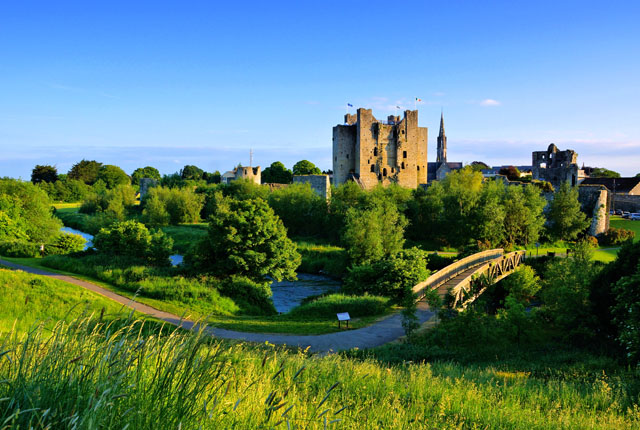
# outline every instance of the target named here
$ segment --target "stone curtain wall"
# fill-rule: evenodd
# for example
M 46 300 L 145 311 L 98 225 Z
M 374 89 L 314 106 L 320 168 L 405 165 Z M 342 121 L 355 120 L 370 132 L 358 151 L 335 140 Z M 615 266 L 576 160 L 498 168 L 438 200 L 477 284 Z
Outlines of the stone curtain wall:
M 591 224 L 589 228 L 589 234 L 593 236 L 604 233 L 609 229 L 609 225 L 610 219 L 609 212 L 611 204 L 609 191 L 603 186 L 591 186 L 587 185 L 578 187 L 579 195 L 579 199 L 582 209 L 587 215 L 591 217 Z
M 640 213 L 640 195 L 628 195 L 616 194 L 612 196 L 612 208 L 615 210 L 621 210 L 636 213 Z
M 293 177 L 293 183 L 309 183 L 311 187 L 317 194 L 326 199 L 329 199 L 331 195 L 331 190 L 329 176 L 327 175 L 298 175 Z

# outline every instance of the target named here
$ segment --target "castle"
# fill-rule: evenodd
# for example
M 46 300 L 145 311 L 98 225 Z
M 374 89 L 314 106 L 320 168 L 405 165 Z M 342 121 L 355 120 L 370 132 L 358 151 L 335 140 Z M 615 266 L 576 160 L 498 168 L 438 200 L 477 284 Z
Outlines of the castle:
M 388 116 L 386 121 L 377 120 L 370 109 L 359 108 L 356 115 L 346 114 L 344 124 L 333 127 L 333 184 L 337 186 L 349 180 L 354 180 L 367 190 L 379 184 L 387 185 L 394 183 L 409 188 L 414 188 L 427 183 L 427 148 L 428 128 L 418 126 L 418 111 L 405 110 L 403 119 L 398 116 Z

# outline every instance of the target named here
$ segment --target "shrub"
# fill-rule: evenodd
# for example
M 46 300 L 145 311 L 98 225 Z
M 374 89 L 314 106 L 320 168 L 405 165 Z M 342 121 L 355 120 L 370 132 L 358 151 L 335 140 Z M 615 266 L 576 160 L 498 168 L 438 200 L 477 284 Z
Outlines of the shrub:
M 164 233 L 158 231 L 152 235 L 144 225 L 135 221 L 127 221 L 114 224 L 110 229 L 101 229 L 99 233 L 94 237 L 94 247 L 102 253 L 114 255 L 126 256 L 141 259 L 145 259 L 153 264 L 164 265 L 168 265 L 173 243 L 173 239 L 165 237 Z
M 610 227 L 607 232 L 601 235 L 599 239 L 602 245 L 609 246 L 618 245 L 626 241 L 635 237 L 635 232 L 631 230 L 620 228 Z
M 277 313 L 271 300 L 272 292 L 270 288 L 270 282 L 258 282 L 243 276 L 230 276 L 222 281 L 219 286 L 221 293 L 231 298 L 242 307 L 244 312 L 248 314 L 261 315 L 273 315 Z
M 196 194 L 191 188 L 175 188 L 155 187 L 150 189 L 144 202 L 143 217 L 143 221 L 147 224 L 155 226 L 160 226 L 170 224 L 175 225 L 181 223 L 195 223 L 200 221 L 200 213 L 202 209 L 205 197 L 201 194 Z
M 79 235 L 68 233 L 63 233 L 56 237 L 53 244 L 60 249 L 65 253 L 78 252 L 83 250 L 86 242 L 86 239 Z
M 363 296 L 353 296 L 341 294 L 329 294 L 331 295 L 322 296 L 312 301 L 303 304 L 291 310 L 288 314 L 293 316 L 323 319 L 330 318 L 335 318 L 336 314 L 342 312 L 348 312 L 352 318 L 359 318 L 384 314 L 390 305 L 390 299 L 385 297 L 365 295 Z
M 295 236 L 312 236 L 321 234 L 325 227 L 327 211 L 327 204 L 326 200 L 315 193 L 309 184 L 293 184 L 285 188 L 277 189 L 270 194 L 268 202 L 275 212 L 282 220 L 290 235 Z
M 40 245 L 35 243 L 19 240 L 12 240 L 7 241 L 0 241 L 0 255 L 9 256 L 7 257 L 27 258 L 35 257 L 40 255 Z

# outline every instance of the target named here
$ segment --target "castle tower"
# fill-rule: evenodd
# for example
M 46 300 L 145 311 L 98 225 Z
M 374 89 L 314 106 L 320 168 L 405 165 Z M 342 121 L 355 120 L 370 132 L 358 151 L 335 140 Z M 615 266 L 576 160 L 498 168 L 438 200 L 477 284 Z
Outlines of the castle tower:
M 436 163 L 447 163 L 447 154 L 446 156 L 447 148 L 447 139 L 445 133 L 444 126 L 443 113 L 441 113 L 440 129 L 438 138 L 437 139 L 437 156 Z

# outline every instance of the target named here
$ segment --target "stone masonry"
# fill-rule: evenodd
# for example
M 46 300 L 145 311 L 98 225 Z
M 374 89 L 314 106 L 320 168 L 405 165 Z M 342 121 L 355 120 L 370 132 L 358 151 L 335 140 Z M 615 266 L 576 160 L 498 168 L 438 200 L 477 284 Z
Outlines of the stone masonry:
M 547 151 L 536 151 L 532 153 L 532 178 L 535 180 L 542 180 L 550 182 L 555 189 L 559 188 L 563 182 L 569 182 L 573 187 L 579 184 L 579 169 L 577 163 L 577 158 L 578 154 L 572 150 L 560 151 L 553 142 L 549 146 Z
M 328 175 L 297 175 L 293 177 L 293 183 L 309 183 L 313 191 L 325 199 L 329 199 L 331 195 L 331 187 L 329 177 Z
M 379 184 L 387 185 L 394 183 L 409 188 L 414 188 L 427 183 L 427 142 L 428 132 L 427 127 L 418 127 L 418 111 L 405 110 L 403 119 L 398 116 L 389 116 L 385 122 L 377 120 L 370 109 L 359 108 L 356 115 L 346 114 L 344 125 L 338 125 L 333 128 L 333 181 L 336 186 L 350 180 L 356 180 L 364 189 L 370 189 Z

